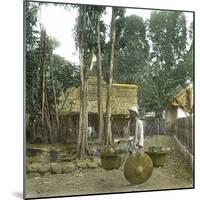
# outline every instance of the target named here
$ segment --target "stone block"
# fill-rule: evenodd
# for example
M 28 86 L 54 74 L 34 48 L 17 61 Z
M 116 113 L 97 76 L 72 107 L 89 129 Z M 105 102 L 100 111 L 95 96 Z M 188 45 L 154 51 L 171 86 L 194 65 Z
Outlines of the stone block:
M 62 171 L 62 166 L 60 164 L 56 163 L 51 163 L 50 166 L 50 171 L 54 174 L 60 174 Z
M 75 170 L 75 165 L 71 162 L 67 163 L 64 163 L 62 166 L 62 172 L 65 173 L 69 173 Z

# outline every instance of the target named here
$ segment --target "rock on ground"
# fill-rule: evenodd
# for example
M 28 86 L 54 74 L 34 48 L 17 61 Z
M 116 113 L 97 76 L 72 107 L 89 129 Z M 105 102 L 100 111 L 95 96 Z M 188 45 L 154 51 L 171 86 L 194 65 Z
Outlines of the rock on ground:
M 48 152 L 44 152 L 39 155 L 33 156 L 31 156 L 28 157 L 27 155 L 26 159 L 27 163 L 40 163 L 45 164 L 50 163 L 50 156 Z
M 77 164 L 76 164 L 78 168 L 85 169 L 87 168 L 87 162 L 85 161 L 77 161 Z
M 98 163 L 96 162 L 89 162 L 91 163 L 87 163 L 88 168 L 97 168 L 98 167 Z
M 62 164 L 62 172 L 65 173 L 69 173 L 75 170 L 76 167 L 75 166 L 72 162 L 70 162 Z
M 32 172 L 28 174 L 27 177 L 30 178 L 40 177 L 41 176 L 40 173 L 36 172 Z
M 51 176 L 51 174 L 48 170 L 48 172 L 46 172 L 45 171 L 44 176 L 48 176 L 46 177 Z
M 31 173 L 32 172 L 38 172 L 38 170 L 41 166 L 42 165 L 38 163 L 35 163 L 27 165 L 27 172 Z
M 44 173 L 50 170 L 50 164 L 44 164 L 38 163 L 35 163 L 31 164 L 27 164 L 27 172 L 29 173 L 34 172 L 38 172 L 43 174 Z
M 48 172 L 50 169 L 50 164 L 46 164 L 39 166 L 38 171 L 38 172 L 43 173 Z
M 60 164 L 56 163 L 51 163 L 50 165 L 50 169 L 53 174 L 60 174 L 62 171 L 62 166 Z
M 101 159 L 99 158 L 94 158 L 93 161 L 94 162 L 98 164 L 98 166 L 102 167 L 101 166 Z

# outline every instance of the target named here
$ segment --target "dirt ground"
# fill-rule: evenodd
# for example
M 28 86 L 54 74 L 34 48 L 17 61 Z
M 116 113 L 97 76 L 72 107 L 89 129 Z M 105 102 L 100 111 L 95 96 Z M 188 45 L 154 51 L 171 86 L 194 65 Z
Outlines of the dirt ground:
M 167 156 L 166 162 L 163 167 L 155 168 L 153 170 L 152 176 L 144 183 L 136 186 L 130 185 L 123 175 L 123 165 L 120 169 L 116 170 L 107 171 L 101 168 L 92 169 L 77 171 L 77 170 L 72 173 L 66 174 L 59 174 L 39 177 L 31 178 L 27 178 L 26 185 L 26 197 L 29 198 L 45 197 L 78 195 L 91 194 L 105 193 L 128 192 L 167 189 L 189 188 L 193 188 L 193 173 L 191 168 L 186 162 L 177 147 L 175 142 L 173 138 L 168 136 L 159 136 L 158 141 L 157 139 L 158 144 L 166 147 L 170 147 L 172 151 Z M 149 145 L 156 145 L 156 136 L 145 139 L 145 148 L 148 148 Z

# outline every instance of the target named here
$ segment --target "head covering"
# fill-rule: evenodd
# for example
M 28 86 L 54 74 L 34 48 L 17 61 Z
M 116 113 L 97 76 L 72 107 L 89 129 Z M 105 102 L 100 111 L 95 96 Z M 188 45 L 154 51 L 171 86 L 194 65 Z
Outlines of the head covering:
M 138 115 L 139 114 L 138 109 L 136 106 L 133 106 L 129 108 L 129 111 L 133 111 L 134 112 Z

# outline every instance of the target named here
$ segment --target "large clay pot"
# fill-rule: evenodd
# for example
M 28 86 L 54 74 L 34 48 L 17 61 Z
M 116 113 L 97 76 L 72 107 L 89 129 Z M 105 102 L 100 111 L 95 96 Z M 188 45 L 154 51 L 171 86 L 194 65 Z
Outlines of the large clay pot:
M 164 152 L 146 152 L 151 158 L 153 162 L 153 166 L 156 167 L 160 167 L 164 166 L 166 159 L 166 154 L 168 153 Z
M 122 162 L 122 155 L 118 154 L 105 154 L 101 155 L 101 164 L 102 168 L 107 169 L 105 170 L 110 170 L 117 169 L 121 166 Z
M 133 185 L 135 185 L 143 183 L 148 180 L 148 179 L 151 175 L 153 170 L 153 163 L 151 159 L 146 153 L 142 152 L 143 153 L 134 153 L 130 154 L 128 158 L 125 163 L 124 168 L 124 175 L 127 180 Z

